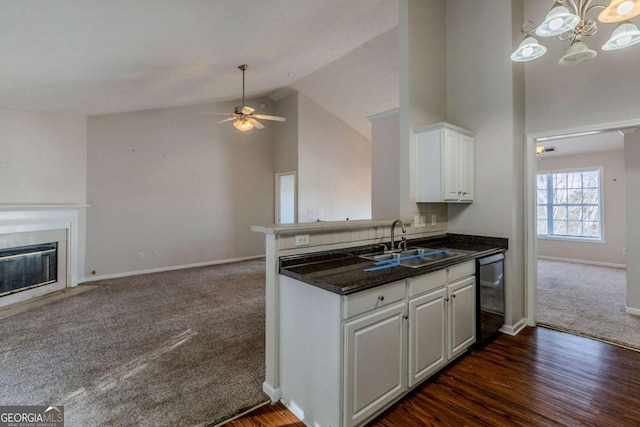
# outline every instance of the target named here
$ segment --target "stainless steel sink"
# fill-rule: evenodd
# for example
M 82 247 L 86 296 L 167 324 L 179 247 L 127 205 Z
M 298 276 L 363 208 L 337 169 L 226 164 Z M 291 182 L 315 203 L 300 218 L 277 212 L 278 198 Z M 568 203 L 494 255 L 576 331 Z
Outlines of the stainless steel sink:
M 387 261 L 398 260 L 398 265 L 412 268 L 416 268 L 444 260 L 464 256 L 464 253 L 453 251 L 446 249 L 439 249 L 415 247 L 407 250 L 391 253 L 382 253 L 378 252 L 360 255 L 361 258 L 372 260 L 377 262 L 382 261 Z
M 375 253 L 371 253 L 360 255 L 360 259 L 361 258 L 377 261 L 384 261 L 401 258 L 400 257 L 400 252 L 390 253 L 383 253 L 377 252 Z
M 445 252 L 441 252 L 429 255 L 406 259 L 401 259 L 399 264 L 405 267 L 416 268 L 421 267 L 441 261 L 448 259 L 456 258 L 465 255 L 465 254 L 448 250 Z M 425 253 L 429 253 L 429 251 L 425 249 Z

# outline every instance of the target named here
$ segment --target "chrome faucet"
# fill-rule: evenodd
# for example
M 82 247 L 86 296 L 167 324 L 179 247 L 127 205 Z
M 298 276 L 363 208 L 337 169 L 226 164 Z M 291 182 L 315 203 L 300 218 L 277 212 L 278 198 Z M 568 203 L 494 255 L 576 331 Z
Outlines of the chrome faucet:
M 404 224 L 400 219 L 395 219 L 391 226 L 391 232 L 390 249 L 392 252 L 395 248 L 395 241 L 394 243 L 395 237 L 395 228 L 396 224 L 400 224 L 403 233 L 406 233 L 406 230 Z M 406 240 L 404 240 L 405 242 L 405 249 L 406 247 Z M 401 245 L 398 245 L 399 249 Z

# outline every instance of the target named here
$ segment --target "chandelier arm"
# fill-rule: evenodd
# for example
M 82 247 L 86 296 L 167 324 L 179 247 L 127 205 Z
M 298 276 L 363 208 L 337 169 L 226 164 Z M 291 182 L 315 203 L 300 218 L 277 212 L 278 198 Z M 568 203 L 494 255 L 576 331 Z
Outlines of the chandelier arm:
M 589 8 L 588 6 L 585 12 L 585 15 L 589 13 L 591 10 L 599 8 L 605 9 L 606 7 L 605 5 L 595 4 L 596 5 L 591 5 Z
M 529 20 L 528 19 L 521 27 L 521 32 L 525 34 L 530 34 L 536 30 L 542 24 L 534 25 L 533 21 Z M 531 25 L 534 27 L 530 28 L 532 29 L 526 30 L 527 25 Z
M 568 1 L 574 9 L 575 12 L 578 13 L 579 13 L 579 7 L 576 3 L 575 0 L 568 0 Z M 580 0 L 580 3 L 582 3 L 582 0 Z

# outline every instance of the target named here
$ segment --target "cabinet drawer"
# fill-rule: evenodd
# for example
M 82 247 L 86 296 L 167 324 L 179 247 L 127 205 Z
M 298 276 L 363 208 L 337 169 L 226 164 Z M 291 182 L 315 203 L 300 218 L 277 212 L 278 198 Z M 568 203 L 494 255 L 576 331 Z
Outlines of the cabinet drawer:
M 406 286 L 404 281 L 399 281 L 350 295 L 344 297 L 343 310 L 343 318 L 347 319 L 394 302 L 404 299 L 406 295 Z
M 449 267 L 449 271 L 448 282 L 451 283 L 456 281 L 464 277 L 475 275 L 475 266 L 476 260 L 472 260 L 466 262 L 454 265 Z
M 447 270 L 443 268 L 444 269 L 439 270 L 419 276 L 407 279 L 409 286 L 408 293 L 409 291 L 409 297 L 413 297 L 446 285 L 447 281 Z

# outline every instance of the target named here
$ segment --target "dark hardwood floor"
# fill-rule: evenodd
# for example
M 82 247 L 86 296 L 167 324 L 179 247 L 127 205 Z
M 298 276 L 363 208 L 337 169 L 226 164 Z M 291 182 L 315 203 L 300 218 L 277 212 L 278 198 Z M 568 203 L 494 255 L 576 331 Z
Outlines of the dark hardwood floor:
M 422 385 L 369 424 L 378 427 L 471 426 L 640 426 L 640 353 L 593 340 L 543 328 L 527 328 L 516 336 L 501 335 L 482 349 L 471 351 Z M 265 406 L 226 425 L 230 427 L 295 427 L 304 425 L 280 404 Z

